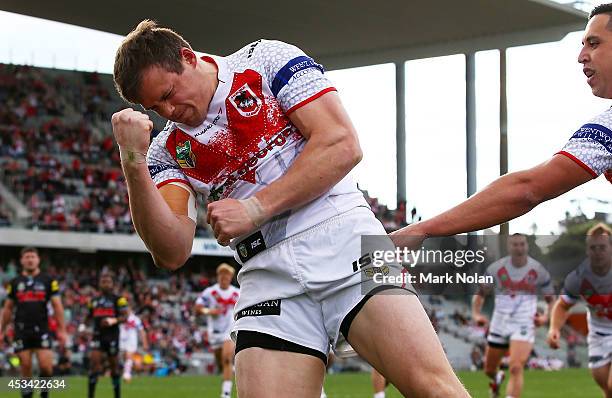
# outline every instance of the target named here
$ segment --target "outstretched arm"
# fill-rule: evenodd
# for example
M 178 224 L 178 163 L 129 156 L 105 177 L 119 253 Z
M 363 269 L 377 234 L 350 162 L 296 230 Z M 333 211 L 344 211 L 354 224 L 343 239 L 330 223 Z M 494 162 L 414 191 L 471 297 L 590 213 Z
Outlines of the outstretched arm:
M 408 235 L 425 237 L 430 236 L 446 236 L 483 229 L 506 222 L 524 214 L 543 202 L 556 197 L 592 179 L 592 175 L 572 160 L 563 155 L 557 154 L 547 161 L 533 168 L 505 175 L 499 178 L 482 190 L 459 205 L 428 220 L 414 224 L 393 233 L 392 237 L 396 244 L 402 245 L 402 236 Z

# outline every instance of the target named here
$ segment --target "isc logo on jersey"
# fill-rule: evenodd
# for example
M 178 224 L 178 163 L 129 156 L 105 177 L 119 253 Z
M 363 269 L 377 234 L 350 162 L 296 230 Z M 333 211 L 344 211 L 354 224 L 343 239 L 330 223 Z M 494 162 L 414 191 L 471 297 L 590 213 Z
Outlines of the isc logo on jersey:
M 242 116 L 246 117 L 250 117 L 254 116 L 258 114 L 262 106 L 262 101 L 248 85 L 249 84 L 244 84 L 233 94 L 229 98 L 230 102 Z

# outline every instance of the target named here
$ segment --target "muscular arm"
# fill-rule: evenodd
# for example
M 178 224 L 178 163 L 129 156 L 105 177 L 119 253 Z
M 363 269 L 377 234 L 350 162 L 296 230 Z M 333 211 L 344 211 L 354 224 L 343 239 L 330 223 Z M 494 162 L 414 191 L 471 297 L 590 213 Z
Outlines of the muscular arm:
M 195 224 L 187 215 L 189 192 L 182 188 L 174 185 L 166 185 L 158 189 L 152 180 L 148 171 L 147 165 L 123 160 L 122 164 L 127 183 L 131 215 L 136 230 L 151 254 L 156 265 L 169 270 L 175 270 L 182 266 L 190 256 L 195 230 Z
M 128 108 L 116 113 L 112 117 L 113 132 L 120 148 L 123 171 L 127 182 L 130 207 L 134 227 L 151 253 L 155 264 L 163 268 L 174 270 L 183 265 L 191 253 L 192 242 L 195 232 L 195 223 L 187 217 L 187 208 L 189 196 L 189 192 L 180 187 L 173 185 L 167 185 L 158 190 L 150 176 L 145 158 L 150 139 L 150 132 L 153 126 L 147 115 L 141 113 Z
M 147 337 L 145 332 L 144 328 L 143 328 L 139 330 L 139 335 L 142 346 L 144 351 L 148 351 L 149 349 Z
M 222 311 L 222 309 L 212 308 L 207 307 L 201 304 L 196 304 L 194 307 L 194 312 L 196 316 L 205 315 L 219 315 Z
M 509 174 L 501 177 L 461 204 L 433 218 L 395 232 L 394 235 L 406 234 L 428 236 L 445 236 L 483 229 L 503 223 L 526 213 L 542 202 L 556 197 L 592 179 L 591 175 L 576 163 L 565 156 L 557 154 L 547 161 L 530 169 Z
M 51 301 L 55 318 L 57 322 L 58 327 L 58 331 L 65 333 L 65 328 L 64 309 L 61 300 L 60 296 L 51 297 Z
M 355 130 L 336 93 L 329 92 L 291 113 L 289 117 L 307 140 L 303 150 L 288 169 L 286 174 L 254 195 L 261 205 L 256 212 L 256 216 L 248 212 L 246 207 L 235 199 L 226 199 L 211 203 L 207 207 L 208 221 L 213 228 L 217 239 L 222 245 L 227 245 L 231 239 L 249 232 L 256 228 L 256 223 L 262 223 L 274 216 L 287 210 L 297 208 L 322 195 L 348 174 L 353 167 L 361 160 L 362 154 Z
M 569 312 L 569 309 L 573 306 L 567 303 L 560 298 L 558 298 L 552 307 L 550 323 L 550 329 L 553 330 L 560 331 L 563 326 L 567 320 Z
M 296 159 L 285 175 L 254 195 L 260 200 L 266 212 L 267 217 L 271 217 L 287 210 L 299 207 L 315 199 L 330 189 L 350 172 L 361 160 L 362 154 L 356 132 L 336 92 L 330 92 L 291 113 L 289 117 L 304 136 L 308 140 L 303 151 Z
M 8 326 L 8 325 L 11 321 L 12 317 L 14 304 L 12 299 L 8 298 L 7 298 L 3 307 L 2 313 L 0 317 L 0 336 L 3 335 Z
M 477 294 L 473 296 L 472 301 L 472 316 L 474 320 L 482 316 L 482 312 L 481 312 L 484 301 L 484 296 L 480 294 Z

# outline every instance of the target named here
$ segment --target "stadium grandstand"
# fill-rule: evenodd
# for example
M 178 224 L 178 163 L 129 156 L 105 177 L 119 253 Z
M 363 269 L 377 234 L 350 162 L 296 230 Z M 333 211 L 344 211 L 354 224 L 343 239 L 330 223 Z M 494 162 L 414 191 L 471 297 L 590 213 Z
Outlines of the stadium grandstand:
M 96 234 L 134 234 L 127 199 L 127 191 L 111 129 L 110 115 L 125 106 L 114 89 L 111 76 L 92 72 L 65 71 L 21 65 L 0 64 L 0 193 L 1 223 L 3 227 L 39 231 L 82 232 Z M 67 249 L 50 249 L 44 252 L 43 262 L 44 270 L 61 283 L 67 319 L 67 329 L 70 339 L 68 352 L 73 372 L 83 372 L 87 365 L 85 353 L 91 334 L 83 330 L 87 300 L 95 292 L 97 272 L 104 266 L 116 270 L 120 289 L 143 320 L 151 348 L 152 358 L 147 358 L 147 372 L 159 369 L 202 371 L 208 368 L 188 365 L 202 363 L 201 354 L 208 352 L 205 339 L 201 332 L 204 325 L 196 323 L 191 310 L 197 294 L 214 283 L 214 267 L 222 258 L 200 256 L 190 260 L 188 272 L 169 275 L 154 268 L 146 254 L 105 253 L 75 253 Z M 407 225 L 406 204 L 402 201 L 392 210 L 364 191 L 371 208 L 389 232 Z M 4 248 L 1 255 L 0 283 L 4 286 L 18 273 L 18 249 Z M 196 236 L 210 238 L 212 234 L 206 220 L 206 211 L 200 211 Z M 412 222 L 418 220 L 417 210 L 413 208 L 408 216 Z M 157 118 L 153 136 L 163 127 L 163 121 Z M 190 360 L 195 353 L 195 362 Z
M 240 270 L 231 250 L 218 244 L 207 220 L 206 203 L 198 197 L 198 211 L 193 251 L 185 266 L 173 273 L 156 267 L 134 227 L 130 212 L 127 187 L 111 125 L 111 115 L 127 106 L 116 92 L 111 74 L 94 71 L 65 70 L 24 64 L 0 63 L 0 304 L 9 296 L 9 285 L 20 273 L 21 248 L 31 246 L 39 249 L 42 271 L 59 283 L 67 336 L 65 346 L 54 345 L 54 376 L 86 376 L 90 369 L 89 350 L 95 336 L 88 318 L 92 299 L 100 296 L 99 277 L 102 271 L 112 271 L 115 293 L 126 298 L 131 309 L 140 318 L 149 347 L 134 354 L 134 374 L 140 376 L 213 376 L 220 372 L 210 340 L 210 317 L 197 316 L 193 309 L 200 293 L 217 282 L 215 270 L 221 262 Z M 583 28 L 588 2 L 520 1 L 532 14 L 522 17 L 517 12 L 515 24 L 503 22 L 517 10 L 516 4 L 496 5 L 495 20 L 476 28 L 483 19 L 477 1 L 466 1 L 466 20 L 460 24 L 473 27 L 464 34 L 455 28 L 440 33 L 437 44 L 419 42 L 423 36 L 391 42 L 387 48 L 378 49 L 376 41 L 384 42 L 384 31 L 345 51 L 339 51 L 340 35 L 317 47 L 315 40 L 302 43 L 334 69 L 392 62 L 397 74 L 396 85 L 397 148 L 406 147 L 405 61 L 456 52 L 466 53 L 465 163 L 453 167 L 465 169 L 467 196 L 476 192 L 476 164 L 474 75 L 475 52 L 500 48 L 500 74 L 505 73 L 505 48 L 556 40 L 569 32 Z M 471 318 L 471 295 L 427 294 L 420 298 L 452 366 L 475 398 L 486 395 L 484 375 L 472 376 L 483 369 L 488 329 Z M 571 309 L 572 326 L 563 326 L 561 350 L 552 350 L 546 343 L 546 328 L 538 328 L 527 368 L 550 371 L 565 368 L 585 368 L 588 362 L 585 306 L 580 304 Z M 421 205 L 412 199 L 406 186 L 407 152 L 394 149 L 384 155 L 396 158 L 396 200 L 382 200 L 362 183 L 358 186 L 373 213 L 388 233 L 422 220 Z M 59 16 L 44 5 L 30 8 L 9 0 L 5 9 L 125 34 L 139 12 L 130 9 L 129 18 L 104 22 L 92 20 L 80 12 Z M 15 351 L 16 331 L 10 326 L 0 342 L 0 378 L 18 378 L 20 364 Z M 505 78 L 500 78 L 500 172 L 508 172 L 505 111 Z M 361 358 L 337 359 L 329 366 L 329 374 L 359 372 L 360 378 L 372 368 Z M 343 382 L 327 396 L 370 397 L 370 389 L 348 392 L 352 382 Z M 147 111 L 154 123 L 151 139 L 160 133 L 167 122 L 154 113 Z M 437 7 L 422 1 L 414 13 L 437 14 Z M 223 53 L 238 39 L 234 35 L 211 49 Z M 575 225 L 568 222 L 569 214 L 561 223 L 561 234 L 569 235 Z M 49 329 L 54 341 L 57 337 L 58 322 L 50 315 Z M 595 221 L 584 218 L 577 228 L 583 233 Z M 584 242 L 575 240 L 568 250 L 584 250 Z M 505 249 L 493 249 L 486 261 L 498 258 Z M 374 32 L 391 23 L 378 21 Z M 409 31 L 393 31 L 394 40 Z M 487 301 L 483 313 L 491 313 L 492 305 Z M 502 369 L 509 369 L 508 357 L 502 361 Z M 536 397 L 529 389 L 528 380 L 525 397 Z M 402 2 L 393 1 L 389 8 L 400 7 Z M 599 215 L 600 221 L 610 221 L 609 215 Z M 595 389 L 591 379 L 581 382 Z M 400 397 L 395 389 L 386 396 Z M 546 302 L 539 300 L 538 309 L 545 308 Z M 103 5 L 95 3 L 93 14 Z M 77 395 L 84 395 L 85 384 Z M 351 11 L 349 17 L 361 19 Z M 508 233 L 507 224 L 500 231 Z

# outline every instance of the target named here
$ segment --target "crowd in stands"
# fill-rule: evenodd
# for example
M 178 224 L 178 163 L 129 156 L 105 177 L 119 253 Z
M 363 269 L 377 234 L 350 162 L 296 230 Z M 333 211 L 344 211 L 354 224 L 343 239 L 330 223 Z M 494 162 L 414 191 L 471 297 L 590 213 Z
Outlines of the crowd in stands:
M 94 73 L 60 71 L 24 66 L 0 64 L 0 171 L 0 181 L 26 205 L 31 215 L 25 226 L 36 229 L 108 233 L 133 233 L 127 195 L 127 189 L 120 167 L 118 151 L 111 134 L 110 115 L 125 106 L 113 89 L 111 78 Z M 389 232 L 416 220 L 416 208 L 407 219 L 406 201 L 398 202 L 396 210 L 391 210 L 364 192 L 372 209 Z M 200 211 L 196 236 L 213 237 L 206 224 L 204 211 Z M 9 223 L 9 215 L 0 205 L 0 227 Z
M 96 232 L 132 232 L 127 202 L 127 192 L 119 166 L 118 152 L 109 130 L 110 114 L 120 106 L 100 77 L 94 73 L 60 73 L 26 66 L 0 65 L 0 165 L 3 171 L 2 181 L 28 208 L 31 213 L 29 226 L 33 228 Z
M 176 372 L 186 369 L 184 359 L 189 357 L 195 352 L 205 352 L 209 350 L 206 333 L 205 317 L 196 318 L 193 313 L 193 307 L 197 294 L 215 282 L 206 272 L 188 272 L 176 273 L 162 279 L 151 278 L 141 269 L 128 265 L 109 267 L 115 274 L 114 279 L 117 293 L 127 298 L 131 309 L 141 318 L 149 344 L 149 351 L 142 356 L 148 356 L 148 371 L 153 372 L 162 368 L 169 368 Z M 68 338 L 65 351 L 60 352 L 60 362 L 67 366 L 69 372 L 78 373 L 87 368 L 87 360 L 88 344 L 91 338 L 92 324 L 87 322 L 88 302 L 98 294 L 97 283 L 98 270 L 91 268 L 79 268 L 67 266 L 57 267 L 50 265 L 43 267 L 43 271 L 59 281 Z M 18 273 L 18 266 L 11 261 L 3 269 L 0 265 L 0 303 L 5 295 L 4 287 Z M 50 316 L 50 325 L 52 332 L 56 328 L 55 319 Z

